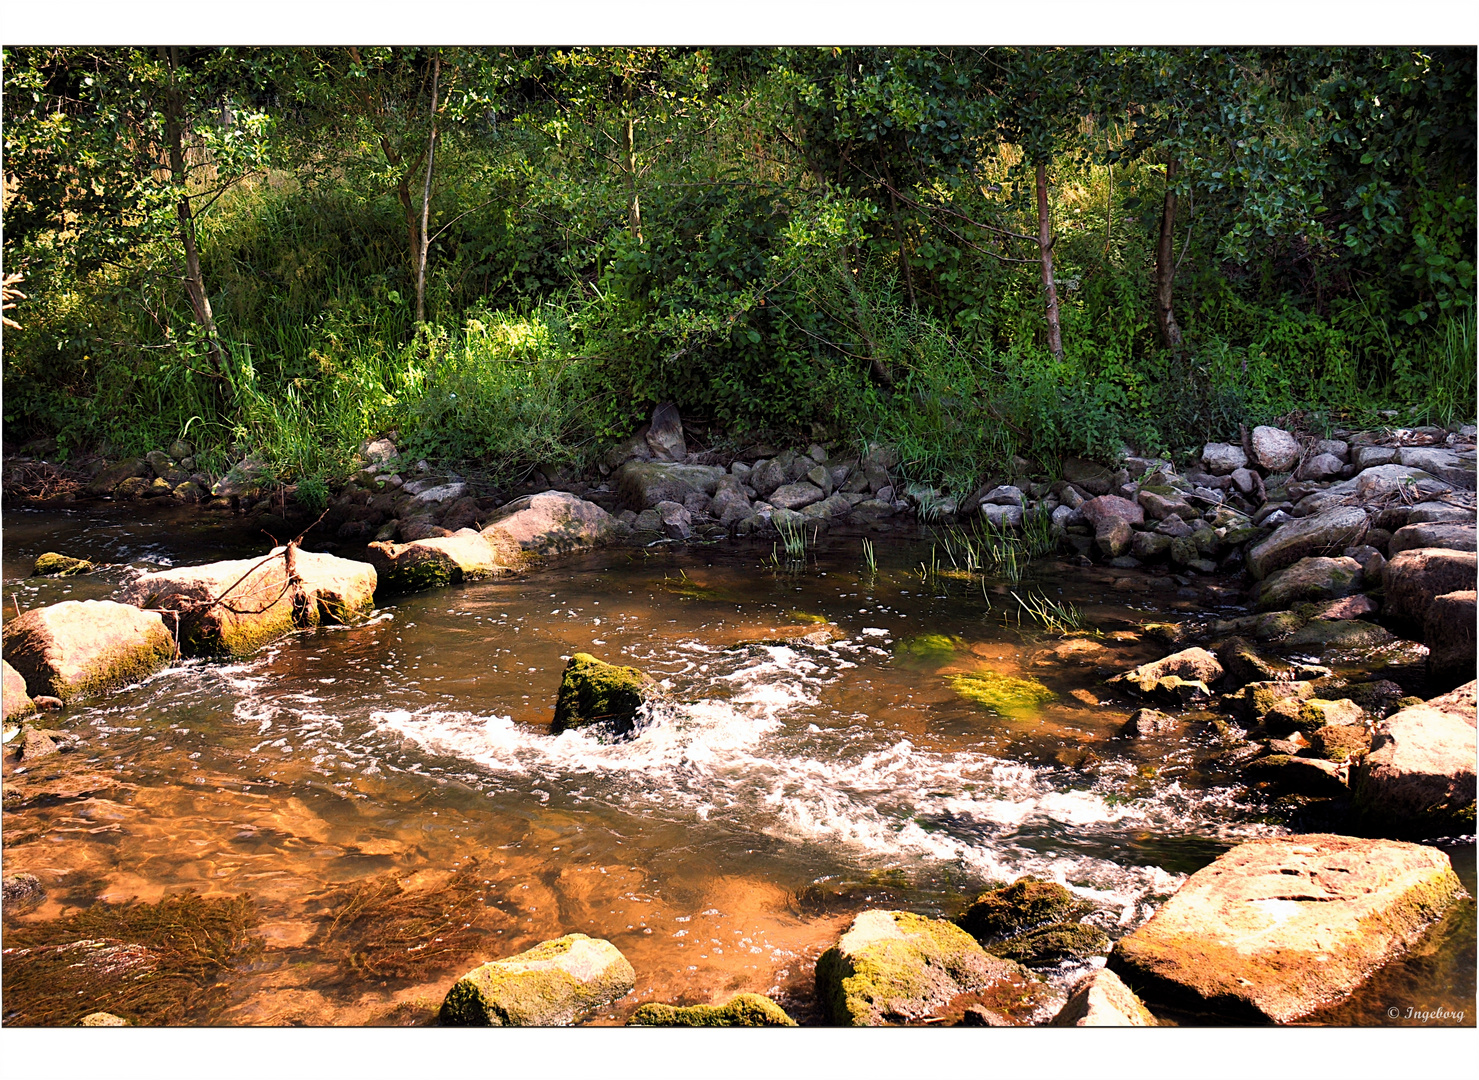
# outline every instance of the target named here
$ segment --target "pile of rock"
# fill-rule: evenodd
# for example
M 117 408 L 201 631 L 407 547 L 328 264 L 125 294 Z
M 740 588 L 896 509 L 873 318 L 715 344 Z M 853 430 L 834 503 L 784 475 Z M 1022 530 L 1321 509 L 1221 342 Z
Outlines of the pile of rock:
M 124 459 L 102 469 L 94 475 L 84 489 L 87 495 L 140 499 L 167 499 L 179 502 L 195 503 L 209 497 L 213 484 L 209 474 L 197 468 L 192 446 L 184 440 L 176 440 L 167 451 L 153 451 L 142 457 Z

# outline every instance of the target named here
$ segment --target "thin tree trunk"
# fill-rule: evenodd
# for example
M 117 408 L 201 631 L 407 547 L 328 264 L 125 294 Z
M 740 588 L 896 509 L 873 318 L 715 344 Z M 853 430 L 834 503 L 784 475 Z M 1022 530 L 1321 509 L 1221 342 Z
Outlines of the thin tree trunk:
M 634 139 L 634 118 L 629 114 L 625 119 L 622 145 L 624 160 L 624 166 L 630 206 L 629 227 L 632 235 L 640 245 L 644 242 L 642 233 L 640 207 L 635 164 Z
M 434 164 L 434 153 L 437 134 L 437 102 L 440 58 L 438 54 L 434 59 L 430 106 L 431 125 L 427 149 L 427 158 L 422 200 L 416 285 L 416 322 L 425 322 L 425 283 L 429 241 L 429 206 Z
M 900 213 L 894 193 L 893 178 L 885 171 L 885 177 L 888 183 L 889 193 L 897 251 L 897 255 L 911 308 L 917 306 L 912 280 L 912 273 L 906 250 Z
M 1157 323 L 1163 343 L 1168 349 L 1179 349 L 1182 345 L 1182 335 L 1173 310 L 1173 288 L 1175 272 L 1174 251 L 1174 233 L 1177 202 L 1174 183 L 1178 168 L 1178 161 L 1173 157 L 1167 160 L 1163 212 L 1156 252 L 1156 311 Z
M 225 375 L 225 362 L 212 309 L 204 286 L 196 235 L 196 224 L 186 187 L 188 176 L 183 145 L 182 103 L 175 79 L 178 68 L 178 48 L 161 46 L 157 49 L 169 72 L 169 81 L 165 99 L 166 136 L 172 178 L 180 189 L 176 210 L 185 257 L 185 289 L 196 322 L 206 333 L 210 362 L 218 373 Z
M 1041 269 L 1046 301 L 1046 309 L 1048 328 L 1048 345 L 1055 358 L 1061 358 L 1063 354 L 1058 300 L 1054 278 L 1052 252 L 1053 241 L 1051 231 L 1047 195 L 1046 162 L 1039 162 L 1036 167 L 1036 189 L 1039 229 L 1038 241 L 1040 251 Z

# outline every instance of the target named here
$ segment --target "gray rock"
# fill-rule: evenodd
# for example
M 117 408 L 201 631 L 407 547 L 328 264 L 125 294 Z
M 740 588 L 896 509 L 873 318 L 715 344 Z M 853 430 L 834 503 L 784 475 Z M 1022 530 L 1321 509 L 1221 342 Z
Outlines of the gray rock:
M 1051 512 L 1051 521 L 1053 526 L 1060 529 L 1083 521 L 1081 513 L 1076 509 L 1067 505 L 1060 505 Z
M 1350 447 L 1346 441 L 1337 439 L 1323 439 L 1314 443 L 1313 454 L 1317 456 L 1322 455 L 1330 455 L 1336 457 L 1340 462 L 1345 463 L 1349 462 Z
M 654 508 L 659 517 L 664 535 L 674 540 L 688 540 L 692 532 L 692 515 L 686 507 L 676 502 L 666 501 L 658 503 Z
M 655 408 L 645 438 L 648 447 L 655 459 L 668 462 L 682 462 L 688 456 L 682 424 L 677 408 L 672 403 L 660 403 Z
M 1055 1027 L 1158 1027 L 1158 1022 L 1145 1006 L 1114 972 L 1107 969 L 1099 969 L 1082 978 L 1074 987 L 1067 1002 L 1049 1025 Z
M 1254 472 L 1246 468 L 1237 468 L 1231 474 L 1232 482 L 1239 492 L 1245 495 L 1252 495 L 1258 488 L 1258 477 Z
M 398 457 L 398 450 L 395 443 L 390 438 L 381 438 L 362 442 L 357 451 L 357 455 L 371 466 L 384 466 Z
M 1406 519 L 1406 524 L 1435 523 L 1449 523 L 1456 522 L 1473 524 L 1477 518 L 1474 509 L 1442 502 L 1422 502 L 1409 507 Z
M 746 480 L 761 498 L 768 498 L 772 492 L 788 481 L 786 466 L 775 458 L 767 461 L 758 462 Z
M 1417 548 L 1400 552 L 1387 563 L 1384 572 L 1385 597 L 1384 608 L 1386 615 L 1397 620 L 1420 625 L 1436 597 L 1449 593 L 1474 589 L 1479 566 L 1474 552 L 1448 549 Z
M 980 511 L 982 517 L 997 528 L 1017 529 L 1022 526 L 1024 519 L 1023 509 L 1019 506 L 994 504 L 984 504 Z
M 1464 551 L 1476 551 L 1476 526 L 1471 522 L 1425 522 L 1403 526 L 1396 531 L 1387 545 L 1388 554 L 1393 557 L 1403 551 L 1418 548 L 1440 548 Z
M 1475 460 L 1473 452 L 1463 453 L 1440 447 L 1406 447 L 1398 452 L 1397 460 L 1399 464 L 1427 472 L 1441 481 L 1469 490 L 1475 490 Z
M 1421 501 L 1452 491 L 1451 485 L 1444 483 L 1425 471 L 1398 464 L 1388 464 L 1364 469 L 1355 478 L 1355 496 L 1361 503 L 1369 503 L 1387 497 L 1396 496 L 1407 502 Z
M 1247 566 L 1250 573 L 1259 580 L 1306 557 L 1336 553 L 1359 542 L 1367 526 L 1367 514 L 1359 507 L 1337 507 L 1312 517 L 1299 519 L 1282 524 L 1265 540 L 1250 549 L 1247 554 Z
M 824 496 L 821 488 L 813 484 L 804 482 L 782 485 L 770 494 L 768 501 L 774 506 L 790 510 L 799 510 L 821 500 Z
M 519 498 L 494 511 L 481 532 L 507 566 L 517 565 L 520 554 L 546 556 L 562 555 L 599 546 L 614 541 L 618 532 L 615 520 L 602 507 L 566 492 L 549 491 Z
M 1360 592 L 1364 584 L 1364 576 L 1361 564 L 1351 557 L 1307 557 L 1265 578 L 1258 586 L 1256 608 L 1262 611 L 1285 609 L 1299 602 L 1341 598 Z
M 1227 475 L 1244 468 L 1248 463 L 1246 455 L 1240 446 L 1222 443 L 1207 443 L 1202 451 L 1201 460 L 1207 471 L 1215 475 Z
M 1436 918 L 1466 895 L 1445 854 L 1434 847 L 1316 834 L 1255 839 L 1241 844 L 1192 876 L 1147 923 L 1117 943 L 1107 965 L 1151 1005 L 1164 1005 L 1241 1023 L 1291 1023 L 1347 996 L 1387 962 L 1407 950 Z
M 1293 468 L 1300 455 L 1299 443 L 1289 432 L 1270 426 L 1261 425 L 1254 428 L 1251 437 L 1251 443 L 1255 460 L 1262 467 L 1272 473 L 1285 472 Z
M 1159 491 L 1146 487 L 1139 490 L 1136 495 L 1136 501 L 1142 508 L 1149 519 L 1162 520 L 1173 515 L 1185 520 L 1198 516 L 1196 509 L 1173 489 L 1166 488 Z
M 1378 466 L 1392 463 L 1398 460 L 1398 450 L 1394 447 L 1373 445 L 1360 447 L 1355 451 L 1354 463 L 1359 471 Z
M 576 933 L 543 943 L 525 952 L 482 965 L 462 976 L 447 994 L 438 1017 L 442 1025 L 528 1027 L 568 1026 L 587 1013 L 613 1003 L 633 991 L 636 973 L 621 952 L 610 942 Z
M 1317 619 L 1310 620 L 1287 637 L 1283 642 L 1287 648 L 1311 650 L 1318 652 L 1346 652 L 1369 649 L 1392 642 L 1395 638 L 1382 627 L 1357 619 Z
M 1114 475 L 1102 465 L 1074 457 L 1069 457 L 1062 462 L 1062 476 L 1070 483 L 1093 496 L 1108 495 Z
M 852 505 L 847 498 L 840 494 L 835 494 L 818 502 L 807 505 L 803 508 L 802 513 L 808 520 L 827 519 L 846 516 L 852 510 Z
M 1019 507 L 1024 503 L 1025 497 L 1021 489 L 1013 485 L 999 485 L 992 488 L 983 495 L 980 501 L 984 504 Z
M 1192 527 L 1178 515 L 1172 514 L 1158 522 L 1154 531 L 1158 534 L 1173 538 L 1189 538 L 1193 532 Z
M 1353 810 L 1372 824 L 1413 836 L 1431 836 L 1473 831 L 1476 782 L 1475 684 L 1471 681 L 1449 694 L 1399 710 L 1376 725 L 1371 751 L 1357 766 L 1352 776 Z
M 1332 454 L 1317 454 L 1306 461 L 1300 468 L 1298 472 L 1299 478 L 1305 480 L 1323 480 L 1340 475 L 1345 465 L 1344 461 Z
M 664 501 L 682 502 L 696 490 L 712 497 L 720 480 L 727 473 L 719 467 L 632 460 L 623 464 L 613 477 L 615 487 L 626 507 L 638 512 Z

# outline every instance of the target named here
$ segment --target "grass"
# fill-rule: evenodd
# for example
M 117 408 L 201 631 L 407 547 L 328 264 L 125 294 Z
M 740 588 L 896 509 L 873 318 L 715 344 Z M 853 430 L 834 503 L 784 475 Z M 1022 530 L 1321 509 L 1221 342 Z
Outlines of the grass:
M 1027 594 L 1025 598 L 1014 591 L 1010 593 L 1018 605 L 1017 619 L 1020 626 L 1023 614 L 1052 633 L 1066 634 L 1084 629 L 1083 613 L 1071 603 L 1052 600 L 1042 593 L 1026 590 Z

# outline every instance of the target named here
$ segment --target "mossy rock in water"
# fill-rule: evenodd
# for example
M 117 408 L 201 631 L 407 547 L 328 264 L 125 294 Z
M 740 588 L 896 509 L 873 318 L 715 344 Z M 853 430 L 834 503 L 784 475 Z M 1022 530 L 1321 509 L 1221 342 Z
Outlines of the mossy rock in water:
M 86 560 L 73 558 L 52 552 L 47 552 L 37 557 L 33 570 L 33 576 L 69 577 L 92 572 L 95 568 L 94 564 Z
M 980 893 L 967 910 L 954 921 L 981 943 L 1012 937 L 1048 924 L 1065 922 L 1089 913 L 1090 905 L 1078 899 L 1062 885 L 1028 876 L 1021 878 L 1012 884 Z
M 912 666 L 939 667 L 949 663 L 958 651 L 967 647 L 960 637 L 940 634 L 923 634 L 901 641 L 895 646 L 895 656 L 897 660 Z
M 1041 682 L 1007 676 L 988 669 L 952 676 L 949 681 L 955 692 L 966 699 L 1007 717 L 1023 717 L 1033 714 L 1045 703 L 1053 700 L 1057 696 Z
M 609 726 L 618 737 L 629 733 L 635 729 L 637 711 L 642 704 L 651 679 L 638 669 L 609 664 L 587 653 L 575 653 L 567 664 L 558 694 L 551 733 L 557 735 L 569 728 L 577 728 L 597 724 Z
M 611 942 L 576 933 L 543 943 L 521 954 L 485 964 L 464 975 L 449 991 L 440 1010 L 439 1023 L 451 1026 L 564 1026 L 574 1023 L 580 1016 L 622 998 L 635 987 L 635 971 Z
M 1074 922 L 1058 922 L 987 947 L 987 952 L 1032 967 L 1050 966 L 1066 960 L 1080 961 L 1092 956 L 1108 954 L 1111 944 L 1107 935 L 1097 927 Z
M 645 1004 L 638 1008 L 627 1022 L 627 1026 L 678 1027 L 741 1027 L 796 1026 L 795 1022 L 771 998 L 751 993 L 739 994 L 724 1005 L 675 1006 L 656 1003 Z

